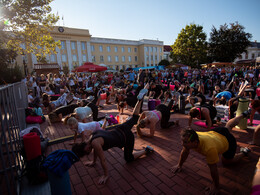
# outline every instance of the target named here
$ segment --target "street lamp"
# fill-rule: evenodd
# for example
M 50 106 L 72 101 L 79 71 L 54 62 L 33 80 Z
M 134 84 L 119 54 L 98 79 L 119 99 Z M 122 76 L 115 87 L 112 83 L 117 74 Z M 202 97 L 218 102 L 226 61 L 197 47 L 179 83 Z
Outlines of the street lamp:
M 21 54 L 23 58 L 23 59 L 24 73 L 26 77 L 27 75 L 27 65 L 25 59 L 26 54 L 23 52 L 21 53 L 23 54 Z

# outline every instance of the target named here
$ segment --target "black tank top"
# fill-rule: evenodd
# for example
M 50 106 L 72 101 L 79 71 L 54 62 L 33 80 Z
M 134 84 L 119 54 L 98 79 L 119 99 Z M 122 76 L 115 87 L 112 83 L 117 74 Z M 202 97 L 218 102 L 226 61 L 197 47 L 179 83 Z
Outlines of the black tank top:
M 76 104 L 69 104 L 71 105 L 63 106 L 58 108 L 54 111 L 57 115 L 62 114 L 64 116 L 68 115 L 69 114 L 73 113 L 75 108 L 80 107 Z
M 102 130 L 98 130 L 93 132 L 91 142 L 95 139 L 99 137 L 102 137 L 104 140 L 104 145 L 102 147 L 104 151 L 105 151 L 111 148 L 116 147 L 123 148 L 125 145 L 125 137 L 122 131 L 123 130 L 117 129 L 111 129 L 113 130 L 106 131 Z

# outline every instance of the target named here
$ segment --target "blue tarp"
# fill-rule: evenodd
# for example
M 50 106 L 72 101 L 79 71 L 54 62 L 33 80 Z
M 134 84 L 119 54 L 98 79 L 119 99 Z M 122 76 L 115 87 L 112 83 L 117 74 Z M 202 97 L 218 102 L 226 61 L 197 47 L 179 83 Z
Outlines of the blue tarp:
M 150 66 L 148 67 L 141 67 L 133 68 L 134 71 L 138 71 L 140 69 L 154 69 L 159 70 L 163 70 L 166 68 L 163 66 Z

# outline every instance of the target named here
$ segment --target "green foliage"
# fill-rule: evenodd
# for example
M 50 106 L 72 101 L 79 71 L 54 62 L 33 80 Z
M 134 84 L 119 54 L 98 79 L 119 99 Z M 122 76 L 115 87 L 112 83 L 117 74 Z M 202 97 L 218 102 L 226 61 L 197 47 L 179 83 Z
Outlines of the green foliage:
M 56 53 L 55 49 L 57 46 L 60 47 L 60 41 L 56 41 L 51 37 L 50 32 L 55 23 L 58 21 L 59 17 L 50 13 L 52 8 L 48 5 L 54 0 L 0 0 L 0 7 L 2 16 L 0 20 L 1 26 L 0 26 L 1 33 L 7 41 L 7 47 L 15 50 L 18 54 L 27 53 L 34 53 L 37 57 L 43 55 L 54 53 Z
M 213 60 L 211 61 L 226 62 L 232 62 L 236 59 L 235 58 L 239 57 L 241 53 L 246 52 L 246 48 L 250 45 L 250 38 L 253 36 L 249 33 L 246 33 L 244 30 L 245 28 L 237 22 L 235 23 L 231 23 L 230 28 L 227 24 L 221 25 L 219 29 L 217 29 L 214 25 L 210 34 L 209 47 L 209 57 Z
M 191 66 L 192 67 L 196 67 L 200 64 L 205 62 L 207 55 L 207 51 L 206 34 L 207 33 L 203 32 L 203 27 L 199 25 L 191 24 L 190 25 L 186 25 L 186 27 L 182 29 L 177 38 L 175 42 L 172 46 L 173 51 L 171 52 L 170 56 L 172 59 L 174 64 L 175 63 L 179 63 Z
M 15 67 L 10 67 L 3 69 L 0 70 L 0 85 L 6 84 L 9 83 L 13 83 L 18 82 L 22 80 L 23 76 L 22 72 L 19 66 L 17 65 L 13 66 Z
M 158 65 L 163 65 L 167 66 L 171 64 L 170 63 L 168 60 L 164 59 L 165 60 L 161 60 Z

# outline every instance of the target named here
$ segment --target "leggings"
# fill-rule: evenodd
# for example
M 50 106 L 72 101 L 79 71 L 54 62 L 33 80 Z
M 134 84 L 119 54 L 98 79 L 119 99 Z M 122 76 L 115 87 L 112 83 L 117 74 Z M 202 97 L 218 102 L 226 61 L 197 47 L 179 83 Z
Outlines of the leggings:
M 155 109 L 155 110 L 160 111 L 162 116 L 161 121 L 161 127 L 164 128 L 168 128 L 176 123 L 172 121 L 173 122 L 169 122 L 170 116 L 170 111 L 173 105 L 173 100 L 171 100 L 168 105 L 169 106 L 167 106 L 163 104 L 158 105 Z

